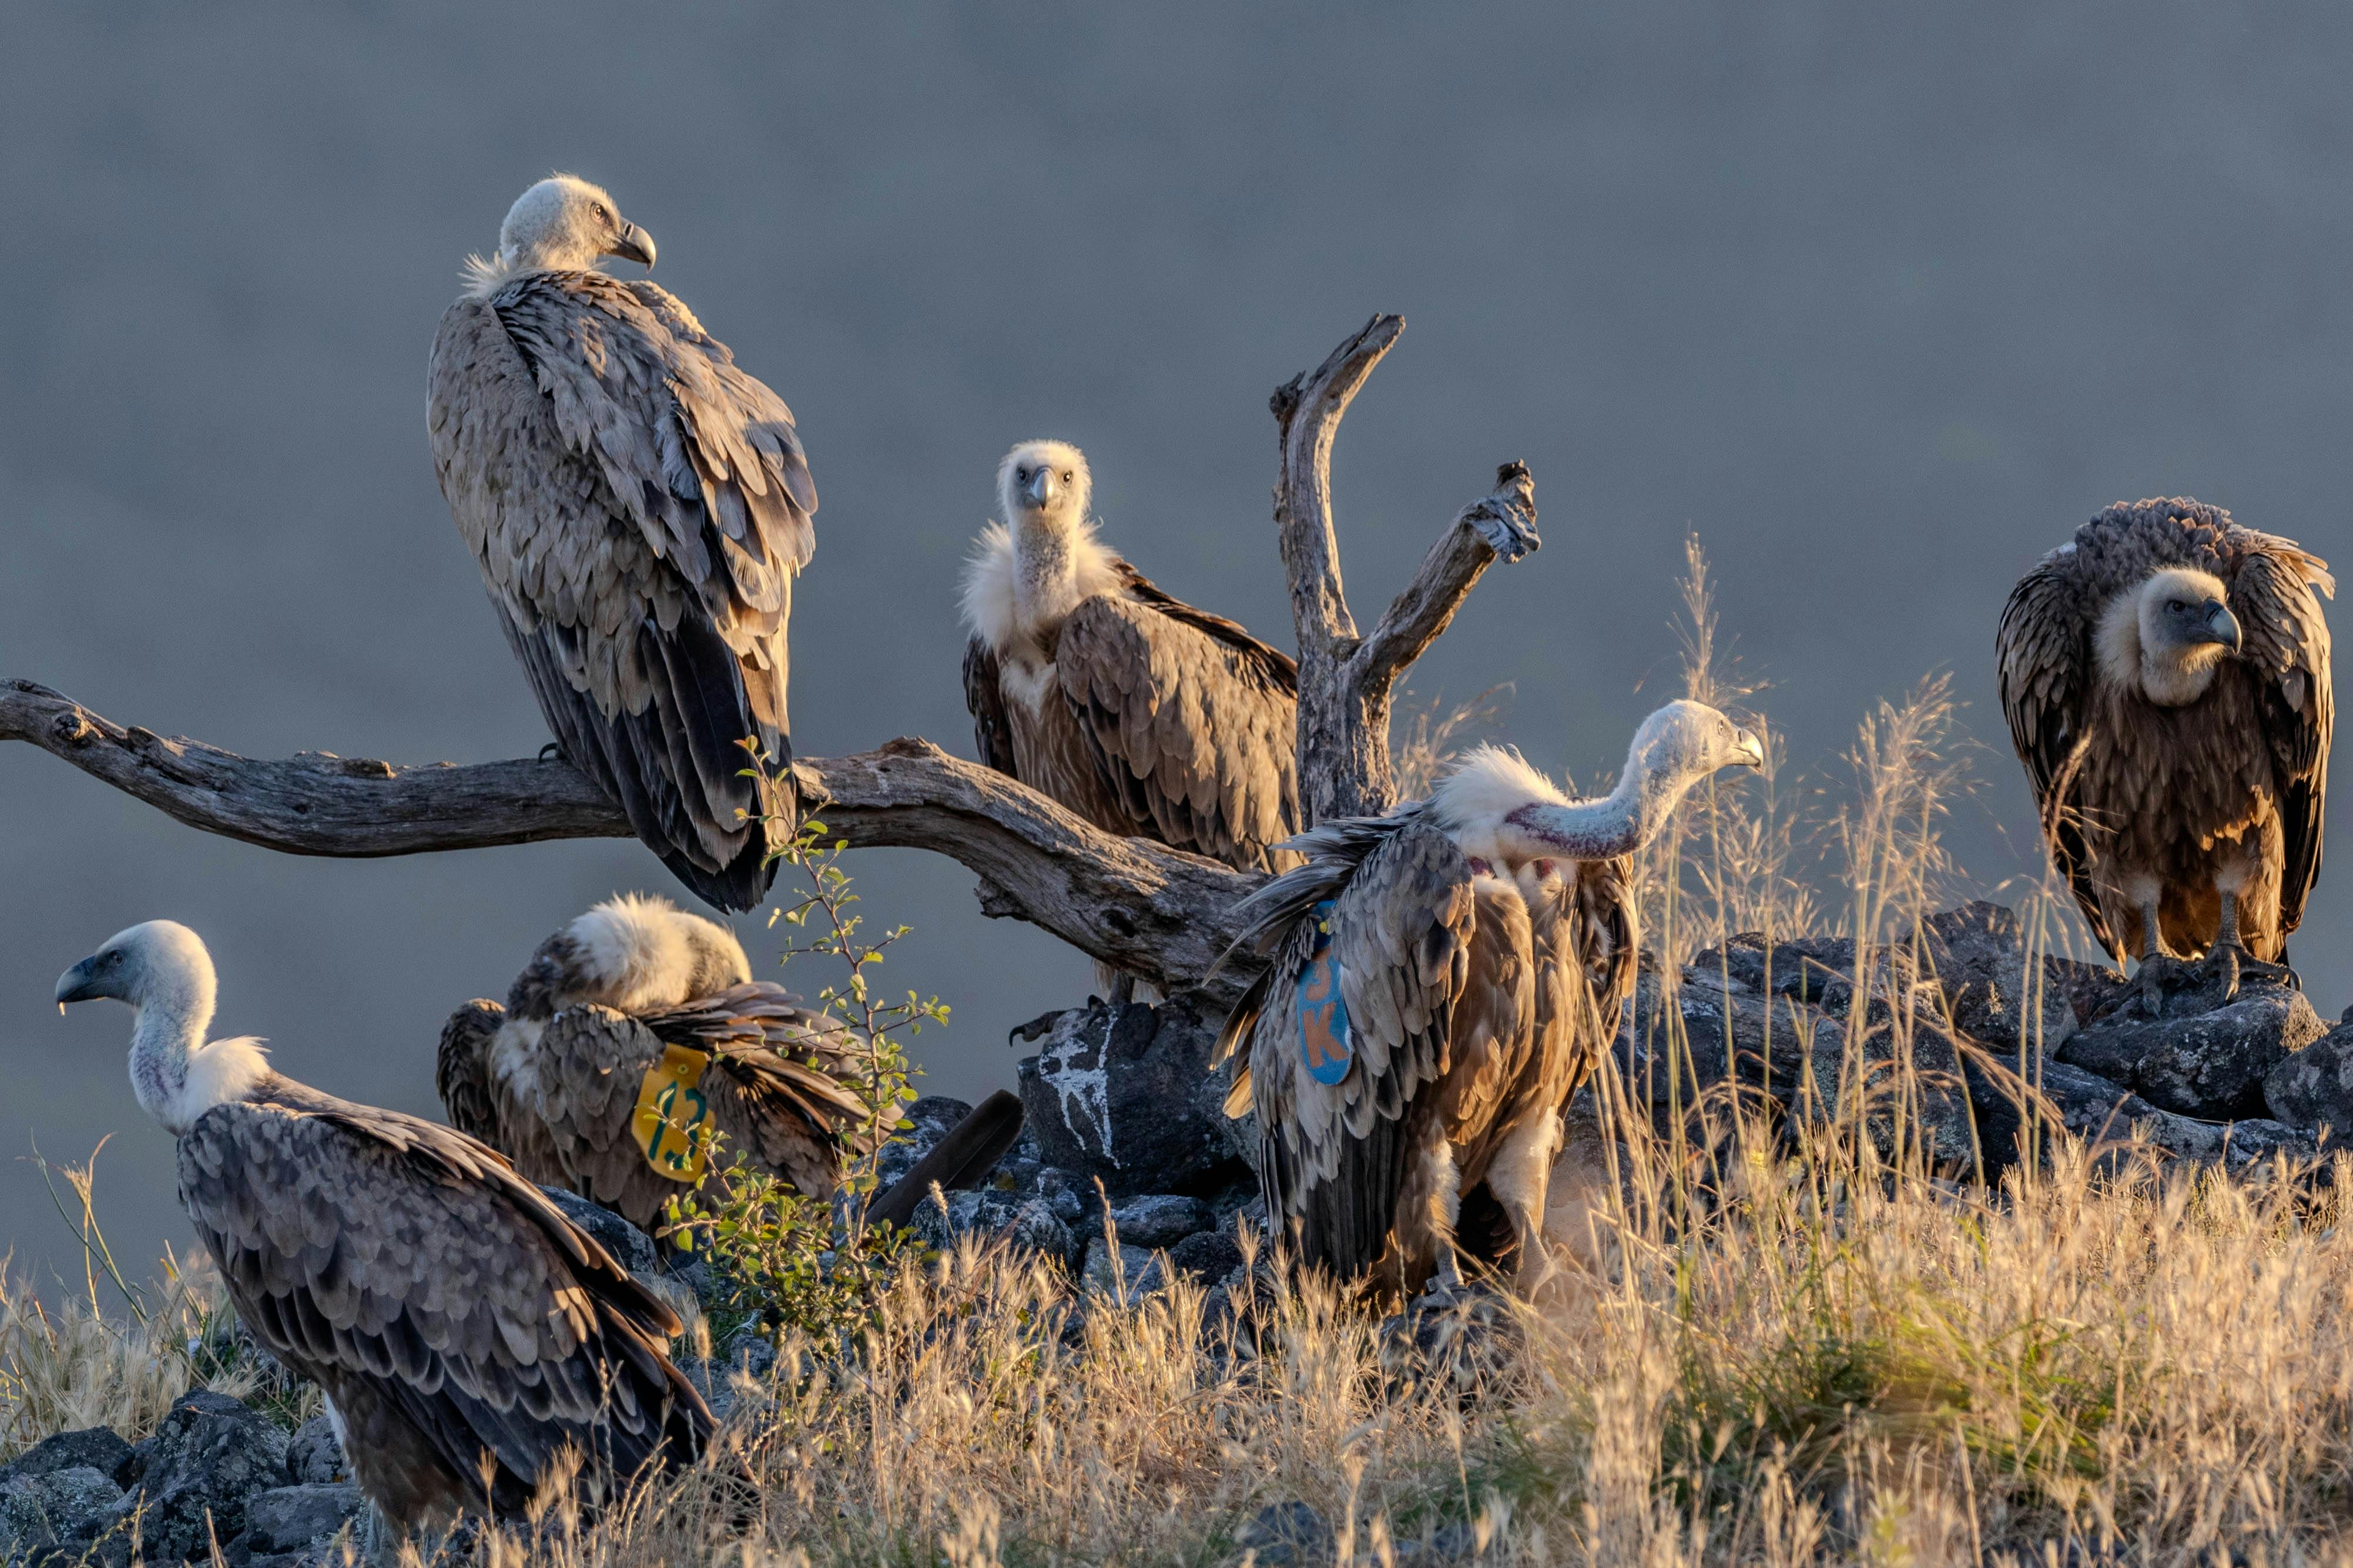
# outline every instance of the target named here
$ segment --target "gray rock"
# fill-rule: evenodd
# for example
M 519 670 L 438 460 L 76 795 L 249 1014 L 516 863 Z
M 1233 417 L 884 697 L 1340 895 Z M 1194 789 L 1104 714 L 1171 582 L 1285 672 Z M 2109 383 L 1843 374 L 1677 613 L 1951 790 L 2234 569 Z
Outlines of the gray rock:
M 2353 1026 L 2340 1025 L 2304 1049 L 2286 1056 L 2267 1076 L 2263 1084 L 2263 1100 L 2274 1117 L 2294 1127 L 2332 1130 L 2334 1142 L 2341 1143 L 2353 1138 Z
M 1266 1506 L 1243 1525 L 1235 1537 L 1235 1545 L 1254 1553 L 1261 1568 L 1323 1568 L 1335 1560 L 1337 1537 L 1329 1522 L 1311 1505 L 1297 1500 Z
M 2301 993 L 2284 985 L 2247 984 L 2229 1005 L 2187 1016 L 2152 1019 L 2123 1010 L 2080 1031 L 2060 1050 L 2058 1059 L 2129 1087 L 2159 1109 L 2209 1121 L 2246 1118 L 2265 1112 L 2265 1080 L 2284 1059 L 2320 1037 L 2325 1027 Z
M 575 1225 L 596 1238 L 629 1272 L 641 1274 L 653 1273 L 662 1263 L 652 1238 L 626 1218 L 576 1194 L 559 1187 L 544 1186 L 541 1190 Z
M 1204 1230 L 1182 1239 L 1167 1251 L 1169 1266 L 1177 1272 L 1193 1274 L 1212 1286 L 1226 1279 L 1242 1266 L 1243 1256 L 1234 1236 L 1223 1229 Z
M 2062 1046 L 2079 1026 L 2070 994 L 2073 975 L 2045 953 L 2030 973 L 2021 921 L 2010 909 L 1979 900 L 1923 921 L 1920 968 L 1940 986 L 1956 1029 L 1997 1053 L 2016 1058 L 2022 1038 L 2030 1055 L 2046 1055 Z
M 287 1436 L 259 1414 L 236 1400 L 207 1391 L 195 1391 L 177 1400 L 154 1436 L 136 1447 L 142 1468 L 137 1486 L 76 1532 L 75 1541 L 98 1541 L 100 1555 L 111 1562 L 127 1555 L 134 1517 L 148 1561 L 180 1561 L 207 1557 L 214 1542 L 227 1542 L 245 1531 L 247 1500 L 257 1493 L 289 1485 Z
M 42 1441 L 0 1468 L 0 1485 L 15 1479 L 42 1476 L 70 1468 L 90 1468 L 121 1486 L 135 1477 L 133 1447 L 111 1428 L 100 1426 L 57 1434 Z
M 0 1483 L 0 1561 L 16 1561 L 21 1553 L 72 1539 L 121 1500 L 124 1490 L 106 1472 L 88 1465 L 68 1465 L 19 1473 Z
M 984 1188 L 946 1194 L 947 1209 L 927 1199 L 917 1210 L 911 1224 L 928 1247 L 945 1251 L 958 1237 L 974 1233 L 1039 1252 L 1066 1268 L 1076 1267 L 1078 1238 L 1047 1199 Z
M 879 1191 L 888 1189 L 974 1109 L 969 1103 L 946 1096 L 926 1096 L 906 1106 L 902 1114 L 913 1125 L 884 1146 L 878 1160 Z
M 288 1467 L 294 1481 L 299 1484 L 330 1484 L 349 1478 L 345 1457 L 330 1418 L 323 1414 L 309 1420 L 296 1430 L 289 1442 Z
M 1163 1281 L 1158 1261 L 1150 1250 L 1121 1244 L 1116 1249 L 1118 1279 L 1114 1279 L 1113 1253 L 1098 1237 L 1090 1243 L 1082 1277 L 1082 1285 L 1087 1292 L 1111 1297 L 1124 1289 L 1119 1299 L 1131 1303 L 1159 1288 Z
M 247 1545 L 255 1553 L 295 1552 L 311 1549 L 334 1534 L 359 1513 L 365 1502 L 356 1486 L 348 1484 L 300 1484 L 266 1490 L 252 1497 L 247 1504 Z
M 1182 994 L 1156 1005 L 1096 1004 L 1057 1016 L 1037 1055 L 1018 1064 L 1021 1097 L 1044 1161 L 1081 1180 L 1100 1179 L 1113 1199 L 1150 1193 L 1211 1194 L 1248 1173 L 1235 1152 L 1221 1106 L 1231 1067 L 1208 1071 L 1218 1029 L 1195 995 Z
M 1111 1217 L 1122 1242 L 1144 1248 L 1165 1248 L 1216 1225 L 1217 1214 L 1208 1203 L 1198 1197 L 1171 1194 L 1161 1194 L 1136 1198 L 1113 1207 Z

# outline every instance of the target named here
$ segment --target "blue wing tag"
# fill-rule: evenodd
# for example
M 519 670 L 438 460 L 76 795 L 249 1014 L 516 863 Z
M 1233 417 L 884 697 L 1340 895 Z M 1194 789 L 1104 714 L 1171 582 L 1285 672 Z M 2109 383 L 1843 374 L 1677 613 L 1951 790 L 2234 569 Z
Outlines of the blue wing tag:
M 1311 957 L 1297 981 L 1297 1010 L 1300 1021 L 1299 1047 L 1303 1065 L 1311 1077 L 1323 1085 L 1337 1085 L 1346 1075 L 1353 1062 L 1353 1046 L 1348 1015 L 1341 989 L 1338 962 L 1331 950 L 1330 912 L 1335 905 L 1329 900 L 1315 906 L 1310 915 L 1316 922 L 1317 934 Z

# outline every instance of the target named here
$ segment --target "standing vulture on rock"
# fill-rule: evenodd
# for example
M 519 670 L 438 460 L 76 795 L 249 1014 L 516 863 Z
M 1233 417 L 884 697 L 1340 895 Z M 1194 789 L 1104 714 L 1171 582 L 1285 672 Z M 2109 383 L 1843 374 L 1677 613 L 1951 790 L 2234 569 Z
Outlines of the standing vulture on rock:
M 121 932 L 59 978 L 58 1002 L 119 998 L 135 1010 L 129 1068 L 140 1105 L 177 1141 L 179 1194 L 248 1332 L 286 1365 L 318 1383 L 358 1485 L 402 1531 L 470 1511 L 520 1519 L 540 1485 L 580 1456 L 597 1486 L 696 1459 L 713 1429 L 712 1413 L 661 1348 L 681 1328 L 673 1314 L 493 1151 L 453 1130 L 400 1113 L 347 1102 L 276 1074 L 253 1038 L 205 1041 L 216 1001 L 216 973 L 202 941 L 184 925 L 159 920 Z
M 1562 1110 L 1604 1042 L 1591 983 L 1580 960 L 1574 881 L 1536 862 L 1607 862 L 1633 852 L 1662 828 L 1686 791 L 1719 767 L 1762 764 L 1760 742 L 1714 709 L 1683 700 L 1655 712 L 1638 731 L 1616 790 L 1605 799 L 1570 803 L 1515 754 L 1482 747 L 1432 794 L 1379 817 L 1327 822 L 1292 841 L 1309 859 L 1253 893 L 1241 908 L 1250 923 L 1239 943 L 1272 960 L 1229 1016 L 1217 1059 L 1249 1047 L 1227 1109 L 1258 1112 L 1261 1181 L 1271 1223 L 1296 1229 L 1301 1258 L 1393 1298 L 1412 1292 L 1435 1272 L 1441 1289 L 1461 1285 L 1456 1219 L 1469 1200 L 1500 1211 L 1522 1288 L 1534 1290 L 1554 1269 L 1541 1237 L 1549 1169 L 1559 1146 Z M 1481 1237 L 1462 1236 L 1460 1249 L 1500 1260 Z
M 441 489 L 563 754 L 621 808 L 638 837 L 699 897 L 723 910 L 756 908 L 774 877 L 768 851 L 791 837 L 797 805 L 788 784 L 787 630 L 793 577 L 811 558 L 817 497 L 790 410 L 769 388 L 742 371 L 680 300 L 648 280 L 618 280 L 596 269 L 606 255 L 654 263 L 655 244 L 596 186 L 560 174 L 525 190 L 505 217 L 495 258 L 470 263 L 470 287 L 441 320 L 429 373 L 428 423 Z
M 1998 639 L 2001 695 L 2013 741 L 2036 793 L 2048 844 L 2095 936 L 2113 956 L 2140 955 L 2144 1001 L 2154 1008 L 2181 956 L 2205 951 L 2231 986 L 2251 964 L 2278 975 L 2320 864 L 2327 758 L 2333 715 L 2328 635 L 2316 593 L 2334 595 L 2326 563 L 2289 541 L 2241 527 L 2219 508 L 2177 498 L 2111 506 L 2022 578 L 2005 606 Z
M 1300 826 L 1295 754 L 1297 672 L 1293 661 L 1233 623 L 1170 597 L 1097 540 L 1090 515 L 1091 479 L 1083 455 L 1065 442 L 1039 440 L 1013 447 L 997 472 L 1001 520 L 985 529 L 965 576 L 962 607 L 971 635 L 963 673 L 982 759 L 1114 835 L 1148 837 L 1246 869 L 1276 869 L 1275 846 Z
M 506 1153 L 530 1180 L 568 1188 L 650 1230 L 705 1165 L 711 1131 L 725 1134 L 725 1157 L 740 1156 L 809 1194 L 829 1197 L 838 1183 L 845 1133 L 854 1134 L 865 1108 L 847 1082 L 861 1056 L 858 1039 L 833 1016 L 807 1010 L 782 986 L 754 980 L 744 950 L 726 928 L 652 898 L 630 896 L 602 902 L 544 941 L 512 985 L 505 1005 L 480 999 L 465 1004 L 443 1028 L 436 1081 L 452 1124 Z

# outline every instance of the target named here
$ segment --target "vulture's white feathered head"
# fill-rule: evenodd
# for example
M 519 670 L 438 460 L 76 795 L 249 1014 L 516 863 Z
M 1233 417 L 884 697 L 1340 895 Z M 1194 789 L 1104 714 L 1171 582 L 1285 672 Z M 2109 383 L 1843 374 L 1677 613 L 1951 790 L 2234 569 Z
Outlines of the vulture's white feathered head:
M 210 1019 L 216 994 L 216 970 L 205 944 L 193 930 L 176 921 L 159 919 L 121 931 L 59 977 L 54 995 L 61 1009 L 68 1003 L 104 998 L 118 999 L 137 1007 L 159 1006 L 176 1015 Z
M 1729 766 L 1763 767 L 1766 759 L 1762 741 L 1719 710 L 1698 701 L 1678 700 L 1651 713 L 1639 729 L 1630 750 L 1628 771 L 1680 792 L 1709 775 Z
M 1077 447 L 1056 439 L 1025 442 L 1013 447 L 1001 462 L 998 476 L 998 497 L 1004 522 L 1018 533 L 1039 527 L 1060 536 L 1086 530 L 1092 486 L 1086 460 Z
M 2168 707 L 2193 701 L 2206 690 L 2221 660 L 2242 647 L 2242 628 L 2227 604 L 2228 588 L 2218 577 L 2198 569 L 2177 567 L 2156 572 L 2137 588 L 2119 593 L 2103 613 L 2098 632 L 2100 663 L 2110 679 L 2127 688 L 2137 687 L 2153 701 Z
M 631 1014 L 672 1006 L 748 982 L 752 977 L 747 956 L 732 932 L 715 922 L 682 910 L 660 897 L 628 893 L 602 902 L 571 921 L 565 930 L 577 953 L 578 973 L 553 988 L 551 999 L 557 1006 L 591 1000 Z
M 558 174 L 532 185 L 516 199 L 501 225 L 498 255 L 492 263 L 469 258 L 469 275 L 478 286 L 516 273 L 541 270 L 586 270 L 594 268 L 602 258 L 615 255 L 653 267 L 658 250 L 650 235 L 620 216 L 616 203 L 603 189 L 570 174 Z

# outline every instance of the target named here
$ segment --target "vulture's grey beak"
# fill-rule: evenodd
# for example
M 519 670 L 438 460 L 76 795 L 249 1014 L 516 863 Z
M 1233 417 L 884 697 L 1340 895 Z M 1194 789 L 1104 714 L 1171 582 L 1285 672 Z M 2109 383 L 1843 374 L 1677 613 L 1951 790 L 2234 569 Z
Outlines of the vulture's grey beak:
M 1742 764 L 1761 770 L 1766 760 L 1764 748 L 1758 737 L 1745 728 L 1736 731 L 1735 759 Z
M 640 262 L 649 269 L 655 266 L 657 247 L 652 237 L 638 226 L 625 221 L 618 236 L 607 254 Z
M 55 998 L 62 1014 L 66 1004 L 100 998 L 102 993 L 96 989 L 99 959 L 94 955 L 74 965 L 60 975 L 56 986 Z
M 1050 505 L 1055 496 L 1057 488 L 1055 476 L 1050 466 L 1041 466 L 1023 486 L 1023 495 L 1031 507 L 1041 510 Z
M 2240 650 L 2242 639 L 2240 625 L 2226 605 L 2218 601 L 2209 603 L 2207 618 L 2194 637 L 2196 641 L 2216 643 L 2234 653 Z

